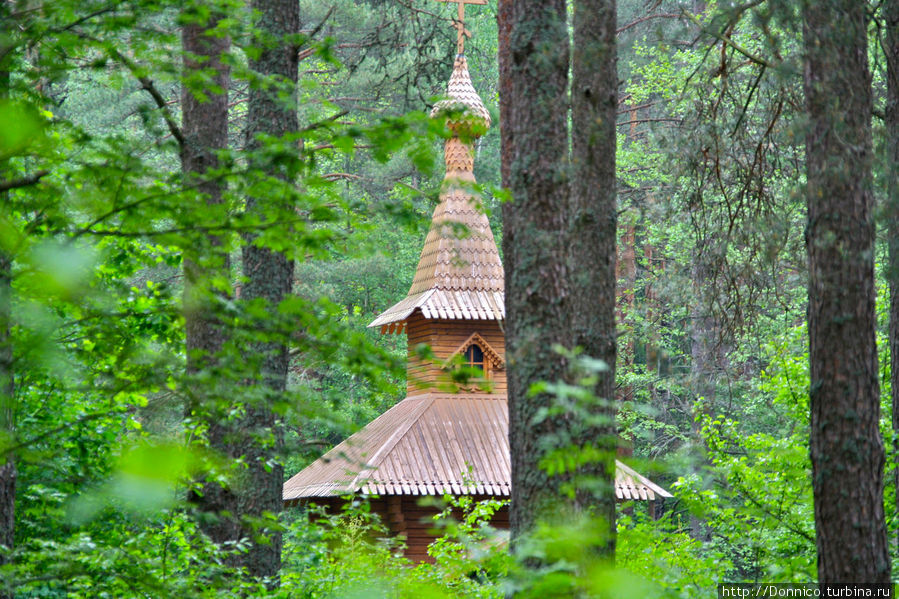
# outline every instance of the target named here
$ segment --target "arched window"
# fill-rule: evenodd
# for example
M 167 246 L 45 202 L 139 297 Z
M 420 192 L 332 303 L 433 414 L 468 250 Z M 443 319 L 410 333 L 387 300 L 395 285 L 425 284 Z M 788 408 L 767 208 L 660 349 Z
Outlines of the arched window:
M 476 344 L 472 344 L 464 353 L 465 358 L 464 363 L 466 366 L 479 369 L 483 372 L 485 368 L 483 348 Z

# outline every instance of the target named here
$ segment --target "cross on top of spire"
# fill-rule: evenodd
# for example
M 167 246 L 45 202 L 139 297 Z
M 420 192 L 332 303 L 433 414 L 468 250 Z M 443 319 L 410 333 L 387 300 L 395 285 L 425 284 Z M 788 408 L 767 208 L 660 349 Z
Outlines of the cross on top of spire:
M 464 14 L 464 6 L 467 4 L 486 5 L 488 0 L 437 0 L 442 2 L 457 3 L 458 9 L 457 18 L 452 19 L 452 27 L 457 30 L 457 54 L 464 54 L 464 43 L 465 37 L 471 38 L 471 32 L 465 29 Z

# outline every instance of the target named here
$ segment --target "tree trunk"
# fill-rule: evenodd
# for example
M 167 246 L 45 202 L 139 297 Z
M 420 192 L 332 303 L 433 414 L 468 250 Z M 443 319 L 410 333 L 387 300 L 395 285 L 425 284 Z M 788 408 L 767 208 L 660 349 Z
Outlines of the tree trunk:
M 506 121 L 512 108 L 510 101 L 512 95 L 510 71 L 512 63 L 510 41 L 512 22 L 512 9 L 515 4 L 514 0 L 498 0 L 497 12 L 498 44 L 499 108 L 501 117 L 499 121 L 501 144 L 500 152 L 501 182 L 504 189 L 511 189 L 511 175 L 510 168 L 513 154 L 511 128 Z
M 715 314 L 713 304 L 716 298 L 708 295 L 709 287 L 713 285 L 712 279 L 713 271 L 707 252 L 712 252 L 711 242 L 704 237 L 696 239 L 691 262 L 691 282 L 693 301 L 691 308 L 689 331 L 691 361 L 690 366 L 689 388 L 692 393 L 693 405 L 691 460 L 693 473 L 698 473 L 712 466 L 705 452 L 702 437 L 703 422 L 699 418 L 700 414 L 712 416 L 718 413 L 716 406 L 719 380 L 726 367 L 727 349 L 724 345 L 724 334 L 720 320 Z M 688 533 L 695 539 L 705 542 L 710 540 L 712 530 L 705 519 L 691 514 Z
M 15 433 L 15 396 L 13 351 L 11 331 L 12 301 L 12 257 L 0 246 L 0 431 L 10 443 Z M 14 544 L 15 522 L 15 503 L 17 470 L 14 456 L 4 451 L 0 459 L 0 531 L 0 566 L 10 563 Z M 8 65 L 0 64 L 0 101 L 9 98 L 10 74 Z M 0 195 L 0 206 L 7 206 L 9 202 L 9 191 L 2 191 Z M 12 598 L 13 594 L 12 589 L 2 588 L 0 592 L 0 599 Z M 0 23 L 9 22 L 4 17 L 8 7 L 4 1 L 0 7 Z M 0 162 L 0 179 L 6 176 L 8 161 L 4 160 Z
M 871 86 L 867 59 L 866 4 L 850 0 L 807 0 L 802 9 L 805 53 L 804 79 L 809 121 L 806 141 L 808 222 L 806 237 L 809 267 L 810 405 L 811 414 L 810 451 L 812 464 L 819 579 L 820 583 L 890 582 L 890 568 L 883 508 L 884 451 L 878 427 L 880 411 L 875 336 L 872 194 Z
M 552 404 L 552 397 L 545 393 L 529 395 L 529 386 L 539 381 L 555 382 L 566 377 L 566 362 L 553 348 L 554 344 L 571 345 L 567 316 L 568 288 L 566 235 L 568 229 L 567 136 L 569 43 L 564 0 L 522 2 L 503 0 L 499 15 L 510 20 L 500 24 L 500 32 L 508 32 L 508 49 L 500 54 L 500 71 L 507 79 L 499 84 L 506 96 L 501 103 L 501 120 L 503 124 L 504 158 L 508 165 L 508 184 L 514 200 L 503 205 L 504 236 L 503 241 L 506 294 L 506 348 L 508 359 L 508 393 L 512 487 L 510 515 L 513 546 L 541 516 L 558 511 L 558 477 L 551 479 L 537 466 L 546 440 L 555 428 L 555 419 L 549 418 L 536 425 L 533 420 L 539 410 Z
M 589 468 L 589 474 L 598 478 L 601 484 L 595 492 L 579 491 L 576 497 L 576 507 L 583 509 L 589 506 L 609 524 L 609 536 L 600 551 L 610 558 L 614 557 L 615 535 L 615 496 L 614 485 L 617 438 L 615 416 L 616 320 L 615 316 L 617 211 L 616 162 L 617 69 L 616 60 L 616 0 L 575 0 L 573 16 L 572 91 L 572 154 L 570 257 L 571 289 L 569 305 L 573 343 L 583 348 L 586 355 L 603 360 L 609 369 L 600 373 L 593 391 L 598 401 L 594 409 L 598 418 L 597 424 L 579 432 L 581 443 L 596 443 L 605 453 L 604 461 Z
M 885 114 L 886 134 L 885 148 L 888 177 L 887 198 L 883 217 L 887 227 L 888 253 L 887 275 L 890 293 L 889 324 L 889 340 L 891 367 L 892 426 L 894 433 L 894 438 L 899 435 L 899 0 L 884 0 L 882 7 L 885 24 L 885 35 L 884 46 L 886 54 L 887 76 L 887 98 Z M 899 490 L 899 463 L 894 470 L 894 487 Z M 897 508 L 899 508 L 899 492 L 895 499 Z M 894 455 L 899 455 L 894 448 Z
M 252 7 L 260 16 L 257 24 L 264 37 L 261 55 L 250 63 L 254 71 L 280 85 L 251 85 L 248 108 L 247 148 L 252 152 L 259 151 L 259 135 L 281 138 L 298 130 L 296 111 L 297 48 L 286 40 L 299 32 L 299 4 L 294 0 L 255 0 Z M 241 495 L 241 514 L 258 516 L 280 513 L 282 502 L 283 467 L 280 463 L 281 435 L 275 427 L 275 417 L 270 405 L 286 388 L 288 357 L 286 341 L 289 331 L 277 331 L 270 342 L 252 344 L 249 355 L 261 357 L 261 375 L 255 386 L 264 390 L 264 396 L 247 406 L 245 427 L 258 439 L 246 445 L 247 474 L 246 492 Z M 276 321 L 277 307 L 291 291 L 293 278 L 293 263 L 285 254 L 254 243 L 255 235 L 247 235 L 242 255 L 245 280 L 241 298 L 247 302 L 262 298 Z M 268 540 L 253 543 L 247 557 L 249 571 L 259 577 L 276 577 L 280 565 L 282 534 L 273 526 L 255 533 L 264 533 Z M 275 214 L 285 217 L 294 213 L 285 196 L 274 193 L 264 198 L 247 197 L 246 212 L 265 222 Z M 262 162 L 256 154 L 250 165 L 274 177 L 290 182 L 290 169 L 271 161 Z M 286 100 L 282 94 L 286 88 L 291 90 Z
M 218 25 L 223 15 L 214 14 L 204 22 L 194 22 L 203 6 L 191 5 L 182 14 L 191 22 L 182 26 L 184 84 L 181 92 L 182 126 L 185 142 L 181 152 L 182 169 L 185 187 L 202 195 L 194 211 L 200 215 L 222 205 L 224 185 L 207 174 L 219 166 L 216 152 L 228 147 L 228 91 L 231 69 L 221 60 L 230 50 L 230 38 L 208 34 Z M 219 236 L 204 236 L 194 245 L 184 248 L 184 311 L 188 375 L 196 375 L 217 369 L 221 351 L 228 337 L 227 328 L 218 320 L 215 295 L 223 293 L 213 285 L 230 279 L 230 257 Z M 207 382 L 217 377 L 208 375 L 203 382 L 185 385 L 189 396 L 185 409 L 187 417 L 206 427 L 209 447 L 227 460 L 236 458 L 231 436 L 227 432 L 227 413 L 231 408 L 231 398 L 224 398 Z M 189 499 L 204 515 L 200 518 L 201 528 L 217 544 L 240 540 L 242 532 L 234 516 L 237 512 L 236 496 L 232 490 L 216 482 L 202 484 L 200 491 L 189 493 Z M 212 72 L 208 82 L 196 85 L 195 80 L 208 71 Z

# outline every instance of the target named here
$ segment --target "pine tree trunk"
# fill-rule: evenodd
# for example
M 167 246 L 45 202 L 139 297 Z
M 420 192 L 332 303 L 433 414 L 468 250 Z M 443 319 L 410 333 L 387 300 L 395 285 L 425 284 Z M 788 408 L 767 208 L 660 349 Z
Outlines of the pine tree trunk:
M 604 462 L 588 468 L 590 474 L 599 478 L 602 484 L 597 492 L 578 492 L 575 503 L 578 508 L 590 507 L 609 524 L 610 535 L 600 552 L 614 558 L 615 534 L 615 461 L 617 445 L 615 391 L 616 339 L 616 248 L 617 226 L 616 159 L 617 76 L 616 53 L 616 0 L 575 0 L 573 17 L 572 90 L 572 154 L 570 260 L 571 291 L 569 304 L 573 344 L 582 347 L 587 355 L 604 361 L 609 369 L 599 374 L 594 393 L 599 402 L 594 408 L 601 419 L 600 424 L 578 432 L 582 443 L 594 443 L 606 451 Z
M 12 440 L 15 433 L 15 395 L 12 342 L 11 333 L 12 260 L 8 254 L 0 248 L 0 429 L 8 440 Z M 15 507 L 17 468 L 13 454 L 4 452 L 0 456 L 0 515 L 0 566 L 10 563 L 10 555 L 14 547 L 15 525 Z M 12 598 L 12 591 L 0 587 L 0 599 Z M 2 192 L 0 196 L 0 205 L 6 205 L 9 192 Z M 3 86 L 3 81 L 5 73 L 0 73 L 0 86 Z
M 806 143 L 808 224 L 806 236 L 809 268 L 810 394 L 811 408 L 810 451 L 812 464 L 819 579 L 820 583 L 890 582 L 890 568 L 883 508 L 884 451 L 878 427 L 880 410 L 875 337 L 872 194 L 871 85 L 867 61 L 866 4 L 852 0 L 807 0 L 803 5 L 805 58 L 804 78 L 809 120 Z
M 207 86 L 196 90 L 185 82 L 181 93 L 182 127 L 185 142 L 181 152 L 182 169 L 185 187 L 200 192 L 207 207 L 215 207 L 222 203 L 223 183 L 210 178 L 206 173 L 218 167 L 216 152 L 228 147 L 228 91 L 231 69 L 220 59 L 230 51 L 230 39 L 207 34 L 218 25 L 222 15 L 212 15 L 207 22 L 187 24 L 182 27 L 182 45 L 185 55 L 183 68 L 185 81 L 198 76 L 198 71 L 210 70 L 214 73 Z M 230 281 L 230 258 L 219 237 L 209 236 L 199 239 L 197 244 L 184 249 L 184 313 L 188 375 L 195 375 L 219 366 L 220 353 L 228 337 L 227 330 L 217 317 L 215 294 L 222 293 L 212 288 L 214 279 Z M 207 383 L 186 385 L 189 396 L 185 411 L 187 417 L 205 425 L 209 447 L 227 459 L 234 459 L 235 450 L 227 432 L 227 411 L 231 409 L 231 398 L 223 398 Z M 204 484 L 199 492 L 191 492 L 188 499 L 204 514 L 200 519 L 202 529 L 217 544 L 240 540 L 242 532 L 233 515 L 237 513 L 236 497 L 232 490 L 213 482 Z M 184 9 L 185 18 L 194 20 L 197 12 L 188 7 Z M 202 213 L 204 206 L 198 206 L 197 211 Z M 213 375 L 205 381 L 217 379 Z
M 564 0 L 542 0 L 534 2 L 503 1 L 499 13 L 510 21 L 500 23 L 500 32 L 508 32 L 508 50 L 500 53 L 500 71 L 507 78 L 499 84 L 505 95 L 501 103 L 502 131 L 509 186 L 514 200 L 503 205 L 504 236 L 503 241 L 506 294 L 506 337 L 512 489 L 510 515 L 513 546 L 541 516 L 558 509 L 557 479 L 550 480 L 537 464 L 545 448 L 540 442 L 553 432 L 556 422 L 552 417 L 535 426 L 533 418 L 541 408 L 552 404 L 549 394 L 528 395 L 529 386 L 538 381 L 554 382 L 566 378 L 565 360 L 553 350 L 553 344 L 571 345 L 567 316 L 568 286 L 566 237 L 568 228 L 567 135 L 569 42 Z
M 252 152 L 260 147 L 257 138 L 261 133 L 278 139 L 298 130 L 295 89 L 298 72 L 297 47 L 287 42 L 287 38 L 299 32 L 299 4 L 294 0 L 255 0 L 252 8 L 259 13 L 258 27 L 273 43 L 264 42 L 260 57 L 250 62 L 252 69 L 262 75 L 287 84 L 292 93 L 286 100 L 277 89 L 254 85 L 250 89 L 248 109 L 247 148 Z M 286 341 L 287 332 L 283 332 L 283 339 L 254 345 L 249 349 L 253 356 L 261 356 L 261 378 L 256 383 L 257 389 L 264 389 L 265 397 L 247 406 L 246 429 L 265 439 L 267 443 L 248 443 L 245 454 L 247 467 L 246 492 L 241 495 L 241 513 L 260 517 L 265 513 L 276 514 L 281 511 L 282 499 L 283 467 L 279 462 L 282 443 L 280 433 L 275 426 L 275 417 L 270 405 L 286 388 L 288 357 Z M 246 236 L 242 257 L 246 283 L 242 292 L 242 299 L 249 302 L 259 298 L 264 299 L 271 314 L 277 315 L 276 307 L 291 293 L 293 278 L 293 263 L 282 253 L 254 244 L 254 235 Z M 264 531 L 268 541 L 261 543 L 253 542 L 247 557 L 247 567 L 255 576 L 275 578 L 280 567 L 282 536 L 274 527 Z M 264 223 L 272 209 L 280 215 L 291 215 L 291 209 L 278 197 L 271 196 L 264 198 L 247 197 L 246 213 L 258 216 Z M 271 161 L 254 165 L 271 176 L 289 180 L 288 170 Z
M 885 114 L 886 136 L 885 148 L 888 177 L 888 186 L 884 217 L 887 226 L 888 254 L 887 275 L 890 293 L 889 324 L 889 340 L 891 367 L 892 426 L 895 437 L 899 436 L 899 0 L 883 0 L 882 9 L 886 25 L 884 45 L 887 68 L 887 98 Z M 899 490 L 899 463 L 894 470 L 894 487 Z M 899 508 L 899 492 L 895 498 L 897 508 Z M 895 542 L 899 547 L 899 538 Z M 894 450 L 899 460 L 899 454 Z
M 499 109 L 501 116 L 499 121 L 501 144 L 500 152 L 501 182 L 504 189 L 511 189 L 511 175 L 510 168 L 513 154 L 511 128 L 506 120 L 512 108 L 510 101 L 512 95 L 510 71 L 512 63 L 510 41 L 512 22 L 512 10 L 516 0 L 498 0 L 497 12 L 498 42 Z
M 11 332 L 12 302 L 12 257 L 0 247 L 0 431 L 11 440 L 15 432 L 15 392 L 13 350 Z M 14 456 L 5 452 L 0 457 L 0 517 L 0 566 L 11 562 L 10 555 L 14 547 L 15 527 L 15 503 L 17 472 Z M 0 101 L 9 97 L 10 73 L 6 65 L 0 64 Z M 0 194 L 0 207 L 9 205 L 9 192 L 3 190 Z M 12 598 L 13 594 L 12 589 L 0 588 L 0 599 Z M 0 178 L 6 175 L 7 161 L 0 162 Z M 4 13 L 8 10 L 4 1 L 0 11 L 0 22 L 4 22 Z

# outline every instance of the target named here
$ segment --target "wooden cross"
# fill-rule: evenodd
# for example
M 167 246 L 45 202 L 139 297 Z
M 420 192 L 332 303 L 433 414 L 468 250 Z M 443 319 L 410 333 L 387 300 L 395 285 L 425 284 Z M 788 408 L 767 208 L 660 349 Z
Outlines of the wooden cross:
M 458 3 L 458 14 L 457 18 L 452 20 L 451 26 L 457 30 L 457 54 L 464 54 L 464 41 L 465 37 L 471 38 L 471 32 L 464 28 L 464 4 L 486 5 L 488 0 L 437 0 L 443 2 Z

